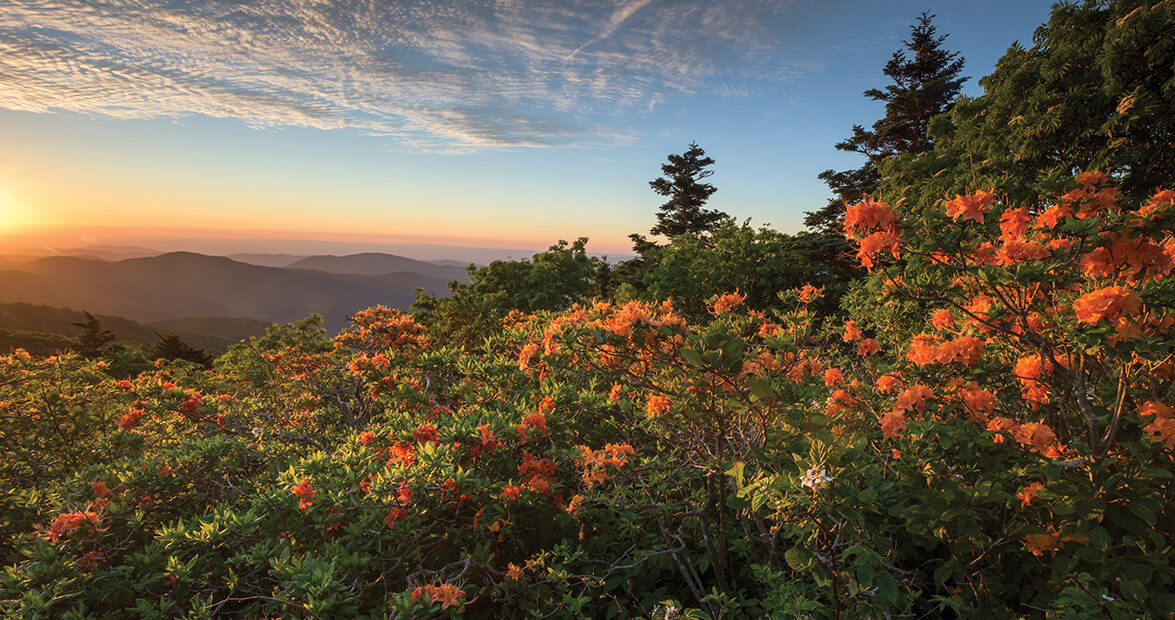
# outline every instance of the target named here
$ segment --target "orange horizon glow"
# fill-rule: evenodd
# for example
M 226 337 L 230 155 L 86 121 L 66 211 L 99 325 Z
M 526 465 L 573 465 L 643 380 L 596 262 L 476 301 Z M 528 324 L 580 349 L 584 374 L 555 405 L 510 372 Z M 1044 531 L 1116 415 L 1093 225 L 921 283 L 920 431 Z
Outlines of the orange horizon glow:
M 174 247 L 182 247 L 185 242 L 229 241 L 290 242 L 332 242 L 362 244 L 421 244 L 509 250 L 530 249 L 539 252 L 556 243 L 558 239 L 503 238 L 442 235 L 355 233 L 297 229 L 258 229 L 198 228 L 163 226 L 106 226 L 87 224 L 63 224 L 20 220 L 10 225 L 0 224 L 0 246 L 35 248 L 50 252 L 96 246 L 137 246 L 166 251 Z M 587 249 L 594 253 L 628 253 L 630 249 L 623 247 L 610 247 L 590 242 Z M 4 203 L 0 201 L 0 219 L 5 214 Z M 153 247 L 161 242 L 170 247 Z

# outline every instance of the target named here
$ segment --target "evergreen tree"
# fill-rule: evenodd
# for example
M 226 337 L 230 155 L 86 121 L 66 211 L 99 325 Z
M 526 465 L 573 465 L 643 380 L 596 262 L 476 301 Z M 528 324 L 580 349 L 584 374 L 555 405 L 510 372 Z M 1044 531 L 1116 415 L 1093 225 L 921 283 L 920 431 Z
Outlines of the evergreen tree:
M 865 91 L 865 97 L 885 103 L 886 114 L 868 130 L 859 125 L 854 125 L 852 137 L 837 144 L 836 149 L 866 155 L 868 159 L 859 169 L 838 172 L 829 169 L 819 175 L 835 195 L 822 210 L 806 213 L 805 225 L 815 230 L 837 235 L 846 203 L 852 204 L 877 191 L 881 178 L 878 168 L 879 162 L 903 154 L 923 154 L 933 149 L 933 141 L 927 132 L 931 118 L 945 112 L 950 108 L 967 78 L 958 76 L 964 64 L 958 53 L 941 49 L 947 35 L 936 36 L 936 29 L 932 24 L 933 14 L 923 13 L 911 30 L 911 37 L 903 42 L 904 48 L 896 51 L 883 70 L 883 74 L 894 81 L 883 90 L 873 89 Z
M 182 336 L 174 333 L 164 334 L 156 333 L 159 340 L 148 353 L 149 358 L 156 359 L 176 360 L 181 359 L 195 363 L 207 368 L 211 368 L 213 360 L 205 350 L 195 348 L 188 344 Z
M 651 188 L 658 194 L 670 198 L 659 208 L 658 223 L 650 229 L 650 236 L 662 235 L 670 239 L 686 234 L 700 240 L 730 217 L 721 211 L 702 208 L 717 188 L 703 181 L 714 173 L 708 168 L 716 162 L 693 141 L 684 154 L 669 154 L 667 163 L 661 166 L 663 176 L 650 182 Z M 624 289 L 626 298 L 644 289 L 642 279 L 656 264 L 652 252 L 660 246 L 641 234 L 634 233 L 629 236 L 637 257 L 619 264 L 612 275 L 617 290 Z
M 650 231 L 650 235 L 662 235 L 669 238 L 687 234 L 698 239 L 728 217 L 724 212 L 702 208 L 716 189 L 712 184 L 701 182 L 714 174 L 709 168 L 716 162 L 695 143 L 691 143 L 688 150 L 680 155 L 672 154 L 668 156 L 669 162 L 661 167 L 663 176 L 650 182 L 650 187 L 658 194 L 668 198 L 657 215 L 658 222 Z
M 115 334 L 103 327 L 100 320 L 87 311 L 82 311 L 87 320 L 80 322 L 74 322 L 70 324 L 84 330 L 78 338 L 80 349 L 79 353 L 89 359 L 96 359 L 102 356 L 102 347 L 107 344 L 113 342 L 116 338 Z
M 894 193 L 919 204 L 931 204 L 945 195 L 979 189 L 997 190 L 1014 202 L 1042 206 L 1070 189 L 1075 172 L 1098 169 L 1118 180 L 1125 195 L 1175 187 L 1175 58 L 1175 6 L 1171 2 L 1137 0 L 1057 4 L 1048 23 L 1037 29 L 1031 49 L 1013 44 L 990 75 L 979 80 L 985 91 L 980 97 L 961 97 L 948 113 L 936 118 L 929 131 L 935 143 L 932 154 L 886 162 L 883 171 Z

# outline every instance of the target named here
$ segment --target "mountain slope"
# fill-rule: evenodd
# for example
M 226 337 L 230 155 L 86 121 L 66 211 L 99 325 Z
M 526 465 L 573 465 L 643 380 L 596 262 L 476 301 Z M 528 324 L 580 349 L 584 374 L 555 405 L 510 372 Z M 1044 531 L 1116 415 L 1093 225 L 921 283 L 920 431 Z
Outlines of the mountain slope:
M 423 287 L 432 294 L 447 295 L 446 281 L 413 274 L 393 274 L 370 276 L 250 265 L 226 258 L 179 252 L 150 257 L 108 262 L 67 257 L 48 257 L 0 270 L 0 302 L 18 302 L 85 309 L 97 314 L 116 315 L 143 322 L 198 316 L 247 317 L 275 323 L 291 323 L 316 313 L 324 316 L 324 327 L 333 332 L 345 326 L 351 314 L 377 304 L 406 310 L 415 299 L 414 288 Z

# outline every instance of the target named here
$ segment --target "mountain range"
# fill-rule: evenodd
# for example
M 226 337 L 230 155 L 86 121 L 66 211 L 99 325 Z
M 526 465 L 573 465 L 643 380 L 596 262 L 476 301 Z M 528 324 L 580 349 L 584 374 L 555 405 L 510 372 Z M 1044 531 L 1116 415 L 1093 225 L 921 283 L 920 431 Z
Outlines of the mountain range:
M 347 325 L 349 317 L 359 310 L 379 304 L 407 310 L 418 287 L 435 296 L 448 296 L 448 281 L 467 281 L 465 270 L 450 262 L 432 263 L 386 254 L 371 253 L 340 257 L 330 256 L 295 257 L 284 267 L 251 264 L 226 257 L 180 252 L 151 256 L 106 261 L 96 257 L 56 256 L 24 260 L 12 256 L 0 265 L 0 302 L 22 302 L 122 317 L 146 323 L 193 317 L 246 317 L 272 323 L 287 323 L 320 313 L 326 329 L 333 334 Z

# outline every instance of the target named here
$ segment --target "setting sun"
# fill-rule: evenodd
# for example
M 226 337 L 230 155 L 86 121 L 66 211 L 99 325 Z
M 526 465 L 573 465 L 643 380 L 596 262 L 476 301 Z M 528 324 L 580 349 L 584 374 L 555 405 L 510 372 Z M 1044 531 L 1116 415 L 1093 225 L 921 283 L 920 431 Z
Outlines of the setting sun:
M 17 198 L 5 187 L 0 184 L 0 234 L 10 232 L 19 225 L 25 222 L 25 215 L 23 207 Z

